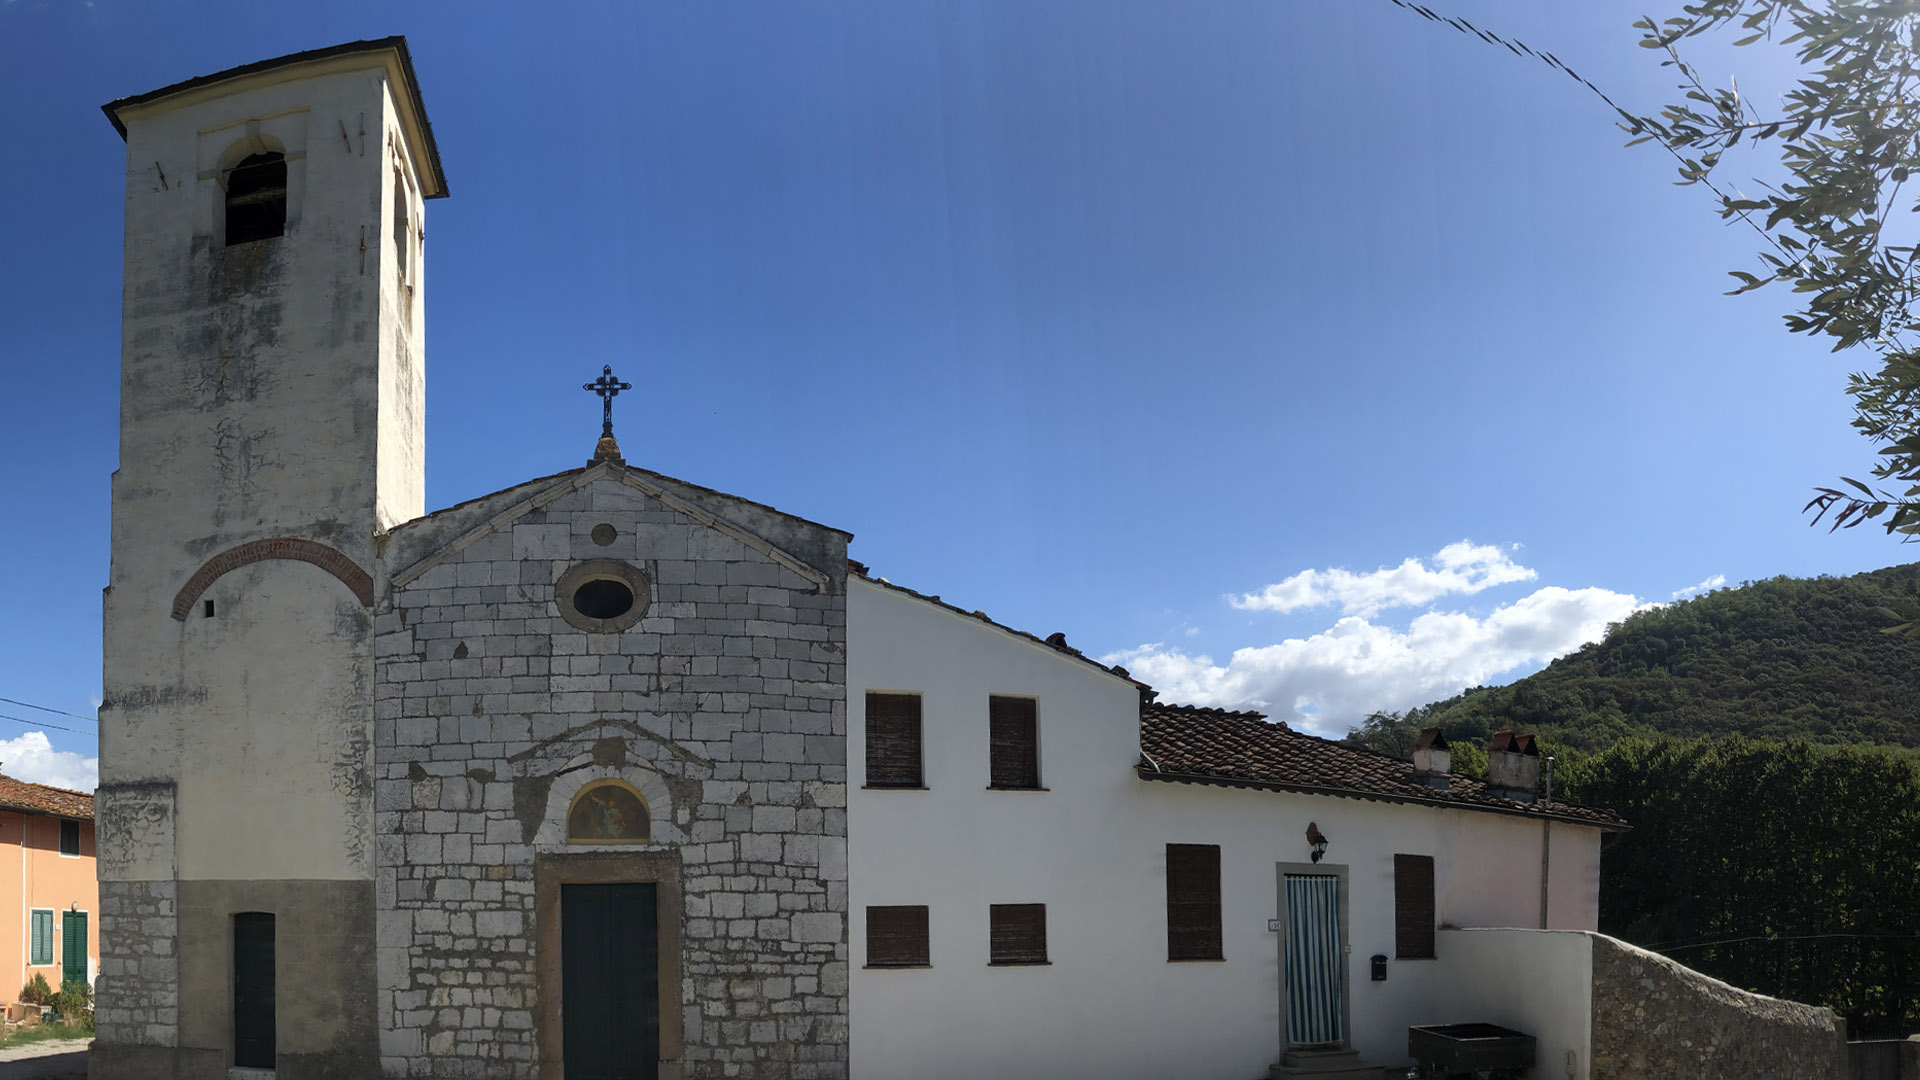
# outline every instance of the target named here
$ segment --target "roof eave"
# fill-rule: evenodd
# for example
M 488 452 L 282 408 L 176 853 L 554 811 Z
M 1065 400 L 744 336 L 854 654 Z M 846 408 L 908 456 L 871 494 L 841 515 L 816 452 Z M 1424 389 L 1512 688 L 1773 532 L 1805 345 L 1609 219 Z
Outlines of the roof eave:
M 1631 827 L 1623 822 L 1611 822 L 1563 814 L 1542 812 L 1448 799 L 1371 791 L 1359 789 L 1200 774 L 1171 773 L 1135 765 L 1136 775 L 1145 780 L 1328 796 L 1498 814 L 1530 820 L 1548 820 L 1613 832 L 1630 831 Z
M 437 147 L 405 37 L 397 35 L 385 38 L 350 42 L 256 62 L 189 79 L 155 90 L 114 100 L 100 107 L 124 141 L 129 132 L 120 114 L 123 109 L 143 105 L 182 93 L 284 67 L 321 61 L 341 56 L 390 50 L 395 53 L 406 87 L 407 105 L 415 117 L 422 144 L 421 148 L 432 183 L 423 185 L 423 199 L 445 198 L 449 192 Z
M 878 588 L 904 596 L 961 618 L 990 627 L 1026 645 L 1038 648 L 1055 657 L 1093 670 L 1127 684 L 1139 691 L 1154 693 L 1153 687 L 1118 671 L 1074 649 L 1061 650 L 1035 635 L 1001 623 L 979 611 L 969 611 L 948 603 L 937 595 L 923 594 L 868 572 L 850 569 L 848 579 L 863 581 Z
M 85 816 L 37 807 L 30 807 L 7 803 L 0 803 L 0 812 L 9 812 L 29 816 L 41 816 L 52 817 L 86 823 L 91 823 L 94 819 L 89 815 Z
M 520 482 L 498 490 L 475 496 L 394 525 L 389 531 L 396 532 L 503 494 L 582 473 L 605 464 L 610 472 L 615 470 L 680 486 L 708 495 L 717 496 L 765 511 L 804 525 L 832 533 L 850 542 L 854 535 L 845 530 L 806 518 L 764 503 L 741 496 L 696 484 L 655 471 L 628 464 L 604 463 L 597 462 Z

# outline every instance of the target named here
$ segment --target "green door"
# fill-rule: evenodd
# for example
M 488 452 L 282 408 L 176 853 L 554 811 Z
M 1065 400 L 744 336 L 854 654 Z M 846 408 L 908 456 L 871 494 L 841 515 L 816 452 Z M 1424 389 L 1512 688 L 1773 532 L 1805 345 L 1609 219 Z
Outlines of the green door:
M 233 915 L 233 1015 L 234 1066 L 246 1068 L 274 1069 L 277 1059 L 275 917 L 273 913 L 245 912 Z
M 562 1027 L 565 1080 L 657 1080 L 659 1051 L 656 885 L 655 884 L 562 884 L 561 894 Z
M 62 934 L 63 938 L 62 961 L 62 982 L 72 981 L 85 982 L 88 974 L 88 913 L 70 911 L 63 913 Z

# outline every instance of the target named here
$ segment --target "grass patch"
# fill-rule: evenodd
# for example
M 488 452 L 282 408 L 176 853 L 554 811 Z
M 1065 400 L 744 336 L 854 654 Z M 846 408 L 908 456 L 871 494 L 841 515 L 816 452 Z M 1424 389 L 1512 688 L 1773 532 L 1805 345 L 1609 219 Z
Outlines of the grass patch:
M 93 1023 L 89 1020 L 70 1025 L 63 1023 L 46 1023 L 21 1029 L 0 1039 L 0 1050 L 51 1040 L 92 1038 L 94 1033 Z

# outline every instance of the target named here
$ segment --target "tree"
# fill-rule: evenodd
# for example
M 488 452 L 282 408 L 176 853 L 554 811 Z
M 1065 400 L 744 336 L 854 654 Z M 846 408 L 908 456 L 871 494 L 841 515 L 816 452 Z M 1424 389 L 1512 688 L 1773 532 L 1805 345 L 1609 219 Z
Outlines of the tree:
M 1386 711 L 1374 712 L 1340 741 L 1343 745 L 1372 750 L 1405 760 L 1411 760 L 1414 745 L 1423 728 L 1434 725 L 1431 719 L 1437 706 L 1425 706 L 1412 709 L 1403 714 Z M 1449 773 L 1478 780 L 1485 777 L 1487 766 L 1486 752 L 1480 744 L 1486 741 L 1485 731 L 1464 736 L 1457 730 L 1447 735 L 1451 744 Z M 1464 741 L 1475 737 L 1479 742 Z
M 1346 745 L 1370 749 L 1404 760 L 1411 760 L 1414 743 L 1420 733 L 1423 716 L 1421 710 L 1414 710 L 1405 715 L 1384 711 L 1377 711 L 1371 714 L 1342 740 Z
M 1763 240 L 1755 270 L 1734 270 L 1738 295 L 1780 281 L 1807 298 L 1785 320 L 1789 331 L 1833 338 L 1833 351 L 1862 350 L 1874 354 L 1878 367 L 1851 375 L 1848 390 L 1856 406 L 1852 425 L 1879 447 L 1871 472 L 1879 487 L 1843 476 L 1840 486 L 1818 488 L 1807 509 L 1839 530 L 1873 519 L 1908 541 L 1920 536 L 1920 262 L 1914 239 L 1920 202 L 1901 192 L 1920 167 L 1920 3 L 1915 0 L 1702 0 L 1661 24 L 1641 19 L 1642 46 L 1660 51 L 1680 76 L 1685 99 L 1648 118 L 1621 111 L 1634 143 L 1656 140 L 1679 158 L 1680 183 L 1704 185 L 1718 198 L 1722 218 L 1747 223 Z M 1732 86 L 1709 90 L 1678 50 L 1684 40 L 1718 32 L 1740 32 L 1736 47 L 1768 42 L 1793 49 L 1807 76 L 1764 112 Z M 1716 179 L 1740 150 L 1771 161 L 1756 198 Z
M 1577 801 L 1613 809 L 1633 828 L 1607 845 L 1601 859 L 1600 929 L 1749 990 L 1832 1007 L 1846 1017 L 1851 1035 L 1872 1037 L 1905 1035 L 1920 1023 L 1920 910 L 1910 900 L 1920 886 L 1920 856 L 1911 840 L 1920 826 L 1920 759 L 1893 748 L 1729 738 L 1719 740 L 1659 738 L 1628 739 L 1560 774 L 1555 790 Z

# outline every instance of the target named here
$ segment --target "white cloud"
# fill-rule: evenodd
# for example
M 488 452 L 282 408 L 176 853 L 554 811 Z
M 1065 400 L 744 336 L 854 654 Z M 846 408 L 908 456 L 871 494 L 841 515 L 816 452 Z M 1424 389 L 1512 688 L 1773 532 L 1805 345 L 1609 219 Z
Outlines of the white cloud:
M 1671 595 L 1672 599 L 1679 600 L 1690 598 L 1698 594 L 1711 591 L 1725 585 L 1727 580 L 1724 574 L 1716 574 L 1692 586 L 1674 591 Z
M 1224 665 L 1158 642 L 1101 658 L 1107 663 L 1124 663 L 1136 677 L 1156 687 L 1164 701 L 1259 709 L 1294 726 L 1326 735 L 1339 735 L 1377 709 L 1398 711 L 1439 700 L 1521 666 L 1553 659 L 1601 637 L 1608 625 L 1645 606 L 1634 596 L 1596 587 L 1574 590 L 1548 585 L 1481 618 L 1458 612 L 1430 612 L 1416 617 L 1405 630 L 1378 625 L 1361 616 L 1348 616 L 1310 637 L 1236 650 Z
M 1445 546 L 1428 562 L 1412 557 L 1395 567 L 1383 567 L 1361 574 L 1341 568 L 1305 570 L 1260 591 L 1230 598 L 1231 605 L 1242 610 L 1266 610 L 1282 612 L 1337 603 L 1345 615 L 1371 616 L 1386 608 L 1427 604 L 1448 594 L 1470 595 L 1498 585 L 1534 580 L 1538 573 L 1514 562 L 1507 551 L 1492 545 L 1476 545 L 1464 540 Z
M 55 750 L 44 732 L 30 731 L 12 739 L 0 739 L 0 771 L 19 780 L 90 792 L 98 786 L 98 757 L 88 757 L 69 751 Z

